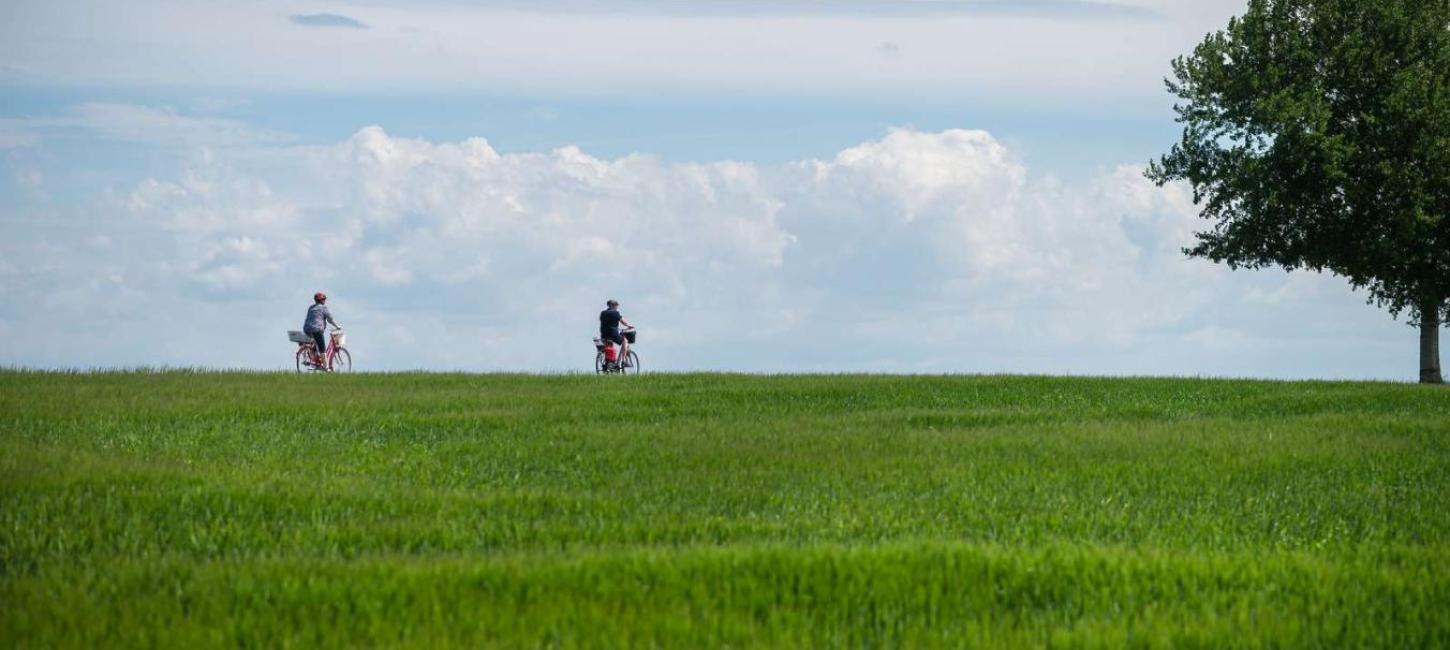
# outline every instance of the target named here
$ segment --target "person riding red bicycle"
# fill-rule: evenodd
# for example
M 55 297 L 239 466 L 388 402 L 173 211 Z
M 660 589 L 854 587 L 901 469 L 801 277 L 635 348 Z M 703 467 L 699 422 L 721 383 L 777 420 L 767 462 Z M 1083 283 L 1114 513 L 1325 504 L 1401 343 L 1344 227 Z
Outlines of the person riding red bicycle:
M 341 329 L 340 325 L 333 319 L 326 305 L 327 297 L 324 292 L 317 292 L 314 296 L 314 304 L 308 308 L 303 328 L 303 332 L 315 341 L 315 349 L 312 358 L 308 365 L 321 368 L 326 366 L 326 355 L 327 347 L 326 328 L 329 323 L 336 329 Z
M 621 323 L 626 327 L 632 327 L 628 321 L 624 319 L 618 310 L 619 302 L 610 298 L 606 304 L 606 309 L 600 313 L 600 339 L 607 344 L 611 342 L 621 347 L 617 357 L 621 366 L 629 367 L 629 347 L 627 338 L 620 332 Z

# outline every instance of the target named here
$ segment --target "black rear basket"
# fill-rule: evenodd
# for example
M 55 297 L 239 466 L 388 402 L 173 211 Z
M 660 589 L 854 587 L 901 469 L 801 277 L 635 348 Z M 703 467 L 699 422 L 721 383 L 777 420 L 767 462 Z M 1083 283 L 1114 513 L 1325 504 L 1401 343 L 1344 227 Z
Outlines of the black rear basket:
M 622 332 L 623 337 L 629 342 L 627 343 L 634 344 L 636 341 L 636 331 L 631 330 Z

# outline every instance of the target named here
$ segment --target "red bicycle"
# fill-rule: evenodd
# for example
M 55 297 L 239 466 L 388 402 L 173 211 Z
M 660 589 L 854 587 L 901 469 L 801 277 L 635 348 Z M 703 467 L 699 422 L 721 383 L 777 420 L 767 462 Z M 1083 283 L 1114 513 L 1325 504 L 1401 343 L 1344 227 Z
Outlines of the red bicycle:
M 313 338 L 301 331 L 288 331 L 289 340 L 298 344 L 295 356 L 296 371 L 349 372 L 352 368 L 352 361 L 350 353 L 345 346 L 345 335 L 342 329 L 333 329 L 330 335 L 330 343 L 325 357 L 319 358 Z

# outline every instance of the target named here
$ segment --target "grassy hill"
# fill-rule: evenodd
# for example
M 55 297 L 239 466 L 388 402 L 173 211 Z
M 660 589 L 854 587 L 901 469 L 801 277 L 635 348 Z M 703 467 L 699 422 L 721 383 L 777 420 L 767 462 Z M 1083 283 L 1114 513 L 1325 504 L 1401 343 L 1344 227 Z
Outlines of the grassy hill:
M 976 377 L 649 375 L 636 377 L 397 374 L 338 376 L 190 372 L 73 374 L 2 372 L 0 390 L 0 637 L 20 647 L 655 646 L 667 647 L 842 646 L 1447 647 L 1450 635 L 1450 390 L 1411 385 L 1194 380 Z

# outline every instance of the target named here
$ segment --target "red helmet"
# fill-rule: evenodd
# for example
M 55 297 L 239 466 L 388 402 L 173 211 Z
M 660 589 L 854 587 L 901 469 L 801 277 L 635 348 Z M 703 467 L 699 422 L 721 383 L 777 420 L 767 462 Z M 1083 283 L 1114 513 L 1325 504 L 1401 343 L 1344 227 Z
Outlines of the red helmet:
M 326 294 L 322 292 L 318 292 L 314 294 L 314 301 L 319 303 L 324 302 L 327 300 Z

